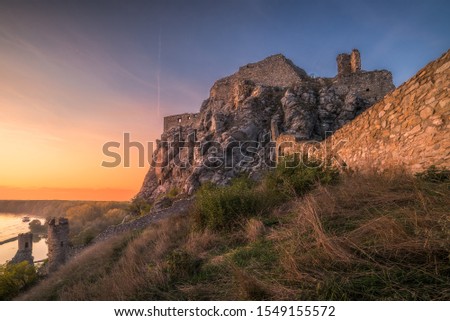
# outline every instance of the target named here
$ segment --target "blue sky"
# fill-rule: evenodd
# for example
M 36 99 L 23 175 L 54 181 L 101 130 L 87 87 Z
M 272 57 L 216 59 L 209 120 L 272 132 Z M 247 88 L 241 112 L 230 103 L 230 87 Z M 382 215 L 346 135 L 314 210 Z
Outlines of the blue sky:
M 215 80 L 235 72 L 239 66 L 262 59 L 269 55 L 282 53 L 303 69 L 318 76 L 333 77 L 336 73 L 336 54 L 358 48 L 361 53 L 363 70 L 388 69 L 393 73 L 395 85 L 399 85 L 450 48 L 450 6 L 447 1 L 337 1 L 333 0 L 299 1 L 232 0 L 228 1 L 122 1 L 108 0 L 28 1 L 2 0 L 0 6 L 0 127 L 3 150 L 18 157 L 13 147 L 31 145 L 38 164 L 49 162 L 45 155 L 50 155 L 59 163 L 79 167 L 83 160 L 94 171 L 91 158 L 81 158 L 77 155 L 95 155 L 95 167 L 100 163 L 102 142 L 120 139 L 123 132 L 130 132 L 136 139 L 145 141 L 157 139 L 162 129 L 162 117 L 174 113 L 198 111 L 202 101 L 208 97 L 209 90 Z M 6 168 L 17 161 L 13 157 L 0 161 L 0 165 Z M 0 183 L 13 180 L 12 174 L 0 173 Z M 24 172 L 24 180 L 37 170 L 30 165 L 30 170 Z M 115 180 L 122 182 L 132 174 L 125 172 Z M 57 175 L 69 175 L 61 168 Z M 69 186 L 79 188 L 82 184 L 78 182 Z M 12 135 L 17 142 L 12 146 Z

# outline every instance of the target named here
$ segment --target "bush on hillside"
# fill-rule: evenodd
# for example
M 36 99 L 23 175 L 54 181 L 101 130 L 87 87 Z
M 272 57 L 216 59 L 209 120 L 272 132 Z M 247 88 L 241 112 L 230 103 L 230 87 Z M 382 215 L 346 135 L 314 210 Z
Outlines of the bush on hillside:
M 138 197 L 134 197 L 136 198 L 133 198 L 129 207 L 128 210 L 132 215 L 134 215 L 138 216 L 148 214 L 152 206 L 150 203 L 148 203 L 145 199 Z
M 84 203 L 79 202 L 75 205 L 70 207 L 64 212 L 59 215 L 65 217 L 69 220 L 70 231 L 69 234 L 69 239 L 73 245 L 86 245 L 100 233 L 109 226 L 119 224 L 128 213 L 126 210 L 130 203 L 122 202 L 102 202 L 88 201 Z
M 201 228 L 209 228 L 216 230 L 233 226 L 241 219 L 248 216 L 254 215 L 263 210 L 262 206 L 261 197 L 254 189 L 255 183 L 249 179 L 241 177 L 232 180 L 230 185 L 221 187 L 209 183 L 202 186 L 196 195 L 196 200 L 194 214 L 194 220 L 197 226 Z
M 323 166 L 320 162 L 312 160 L 307 160 L 299 161 L 296 159 L 288 161 L 287 159 L 281 158 L 277 167 L 276 170 L 268 174 L 266 178 L 267 184 L 272 186 L 278 191 L 290 197 L 300 196 L 310 191 L 317 183 L 324 184 L 334 183 L 337 181 L 339 174 L 337 169 L 327 166 Z M 294 164 L 297 166 L 289 166 L 289 164 Z
M 0 265 L 0 300 L 9 300 L 18 295 L 20 291 L 24 289 L 37 281 L 37 274 L 34 266 L 29 264 L 29 263 L 25 261 L 17 264 L 10 264 Z
M 90 220 L 86 220 L 84 216 L 68 216 L 70 223 L 70 236 L 71 240 L 74 245 L 86 245 L 90 243 L 95 237 L 103 231 L 109 226 L 114 225 L 121 223 L 123 219 L 128 213 L 124 209 L 120 208 L 112 208 L 108 210 L 101 209 L 98 216 L 90 216 Z
M 206 184 L 200 188 L 196 195 L 196 201 L 193 215 L 195 226 L 201 229 L 208 228 L 215 230 L 230 228 L 240 223 L 242 219 L 267 213 L 276 206 L 290 199 L 303 195 L 309 191 L 318 183 L 323 184 L 327 184 L 335 182 L 338 177 L 338 171 L 332 168 L 324 168 L 313 162 L 302 162 L 299 166 L 291 168 L 284 166 L 284 162 L 280 162 L 280 164 L 274 172 L 268 173 L 262 181 L 257 183 L 247 178 L 242 177 L 233 179 L 230 185 L 221 187 L 210 184 Z

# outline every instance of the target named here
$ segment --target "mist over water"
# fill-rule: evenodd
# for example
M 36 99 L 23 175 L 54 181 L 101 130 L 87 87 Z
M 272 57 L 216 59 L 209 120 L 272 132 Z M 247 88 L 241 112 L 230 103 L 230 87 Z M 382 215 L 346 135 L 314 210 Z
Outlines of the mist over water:
M 24 233 L 29 231 L 28 226 L 29 222 L 22 222 L 22 217 L 26 215 L 22 214 L 18 214 L 0 213 L 0 242 L 17 236 L 20 233 Z M 13 258 L 16 252 L 18 247 L 18 243 L 17 240 L 10 242 L 0 245 L 0 265 Z M 35 260 L 41 260 L 47 258 L 47 249 L 46 239 L 42 238 L 37 241 L 33 241 L 33 255 Z M 37 217 L 31 217 L 30 215 L 30 220 L 37 219 L 41 220 L 42 223 L 44 223 L 44 219 Z

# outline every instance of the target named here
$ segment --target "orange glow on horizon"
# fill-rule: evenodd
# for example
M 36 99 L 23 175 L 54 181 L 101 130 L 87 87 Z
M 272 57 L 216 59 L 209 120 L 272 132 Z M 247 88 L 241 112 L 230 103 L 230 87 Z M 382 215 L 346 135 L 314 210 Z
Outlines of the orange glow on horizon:
M 4 187 L 0 186 L 0 191 L 1 199 L 8 200 L 72 200 L 95 201 L 130 201 L 137 191 L 133 190 L 107 188 L 99 189 L 68 188 L 22 188 Z
M 16 113 L 12 109 L 9 113 L 10 122 L 0 121 L 0 199 L 22 199 L 27 200 L 38 199 L 85 200 L 118 200 L 123 201 L 130 200 L 139 190 L 149 167 L 147 162 L 143 168 L 138 166 L 138 155 L 136 149 L 131 148 L 131 167 L 125 169 L 122 164 L 115 168 L 102 167 L 102 161 L 110 161 L 107 156 L 103 155 L 102 147 L 106 142 L 111 141 L 119 142 L 122 146 L 117 152 L 123 156 L 123 134 L 126 130 L 121 128 L 119 121 L 113 122 L 106 128 L 101 127 L 106 125 L 88 118 L 85 122 L 85 127 L 78 126 L 68 126 L 64 129 L 59 123 L 49 125 L 29 122 L 26 118 Z M 131 140 L 140 142 L 145 147 L 149 140 L 146 128 L 137 122 L 137 131 L 130 131 Z M 96 127 L 98 132 L 89 132 L 83 129 Z M 0 100 L 0 109 L 4 110 L 5 104 Z M 138 116 L 145 117 L 145 110 Z M 147 160 L 147 150 L 144 158 Z
M 107 142 L 113 141 L 123 144 L 123 133 L 130 133 L 132 141 L 140 142 L 144 146 L 158 138 L 162 130 L 162 116 L 179 112 L 178 108 L 200 106 L 202 99 L 194 86 L 179 80 L 164 70 L 164 74 L 160 75 L 159 58 L 137 51 L 124 52 L 131 57 L 125 60 L 121 54 L 115 54 L 108 45 L 104 45 L 91 33 L 83 32 L 84 24 L 55 28 L 53 19 L 38 14 L 23 12 L 28 19 L 18 19 L 8 10 L 0 11 L 0 199 L 128 200 L 138 192 L 148 170 L 148 150 L 145 151 L 146 167 L 139 167 L 136 148 L 131 151 L 131 168 L 124 168 L 123 163 L 115 168 L 101 167 L 102 161 L 111 160 L 103 154 L 102 147 Z M 156 75 L 167 82 L 170 78 L 170 94 L 161 99 L 160 95 L 162 83 L 156 81 Z
M 131 149 L 131 168 L 124 168 L 122 164 L 115 168 L 101 167 L 102 161 L 111 161 L 102 152 L 102 145 L 108 141 L 116 141 L 123 145 L 123 139 L 118 135 L 109 140 L 92 137 L 81 132 L 77 135 L 73 133 L 63 132 L 60 138 L 55 138 L 46 133 L 17 130 L 8 130 L 0 127 L 0 142 L 2 157 L 0 157 L 0 199 L 13 199 L 36 200 L 40 199 L 81 200 L 115 200 L 126 201 L 131 199 L 138 191 L 149 168 L 149 164 L 142 168 L 138 166 L 138 157 L 136 149 Z M 144 138 L 132 135 L 132 140 L 144 143 Z M 121 154 L 121 150 L 116 151 Z

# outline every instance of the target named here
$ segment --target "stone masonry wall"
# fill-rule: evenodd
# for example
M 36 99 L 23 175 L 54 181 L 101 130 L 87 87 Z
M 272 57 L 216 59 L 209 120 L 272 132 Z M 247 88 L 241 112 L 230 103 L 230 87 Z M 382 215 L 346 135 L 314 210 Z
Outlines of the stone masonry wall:
M 361 60 L 359 51 L 357 49 L 353 49 L 351 54 L 342 53 L 337 56 L 338 76 L 343 76 L 361 71 Z
M 445 54 L 422 69 L 413 77 L 355 119 L 338 130 L 322 144 L 322 151 L 325 145 L 330 146 L 345 142 L 336 152 L 350 169 L 364 171 L 373 169 L 380 171 L 397 167 L 401 167 L 413 173 L 422 171 L 433 165 L 450 168 L 450 99 L 449 95 L 450 81 L 450 49 Z M 298 143 L 294 151 L 301 151 L 303 143 Z
M 166 131 L 170 129 L 171 128 L 178 126 L 192 126 L 197 120 L 198 113 L 186 113 L 182 114 L 174 115 L 164 117 L 164 131 Z
M 232 75 L 221 79 L 215 82 L 210 91 L 210 98 L 217 100 L 222 100 L 226 101 L 230 99 L 230 95 L 236 91 L 236 85 L 244 81 L 254 84 L 259 85 L 275 87 L 288 87 L 299 84 L 309 78 L 305 71 L 294 64 L 290 60 L 279 54 L 269 57 L 257 63 L 253 63 L 240 67 L 239 71 Z

